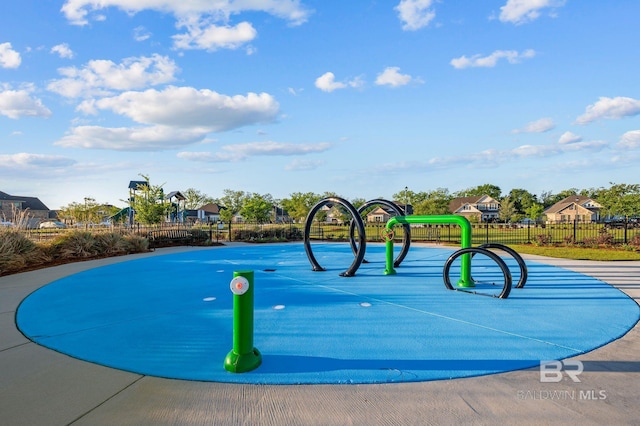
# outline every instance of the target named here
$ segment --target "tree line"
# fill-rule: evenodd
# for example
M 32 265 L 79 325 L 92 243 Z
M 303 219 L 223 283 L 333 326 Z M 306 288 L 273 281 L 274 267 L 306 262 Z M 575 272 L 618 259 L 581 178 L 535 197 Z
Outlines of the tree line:
M 499 219 L 504 222 L 516 222 L 526 218 L 537 220 L 542 218 L 544 210 L 567 197 L 578 195 L 589 197 L 602 205 L 601 216 L 632 216 L 640 213 L 640 184 L 620 184 L 610 183 L 610 187 L 582 189 L 572 188 L 555 193 L 550 191 L 537 195 L 521 188 L 512 189 L 503 196 L 501 187 L 491 184 L 485 184 L 450 193 L 447 188 L 438 188 L 434 190 L 414 191 L 406 187 L 392 195 L 392 200 L 402 204 L 410 204 L 413 208 L 413 215 L 431 215 L 450 214 L 449 205 L 452 200 L 462 197 L 489 196 L 500 202 Z M 275 221 L 279 211 L 286 211 L 290 219 L 297 222 L 304 221 L 309 211 L 323 198 L 340 195 L 333 192 L 326 192 L 322 194 L 311 192 L 296 192 L 283 199 L 276 199 L 270 194 L 262 194 L 224 188 L 222 197 L 214 198 L 194 188 L 189 188 L 180 192 L 185 197 L 184 208 L 194 210 L 213 202 L 221 207 L 220 216 L 222 221 L 230 222 L 235 215 L 239 214 L 248 222 L 266 223 Z M 149 177 L 141 174 L 147 185 L 140 185 L 133 198 L 126 203 L 136 212 L 136 221 L 145 224 L 161 223 L 176 210 L 176 206 L 166 199 L 162 185 L 151 185 Z M 60 213 L 65 217 L 71 217 L 78 221 L 96 219 L 99 214 L 104 214 L 105 206 L 97 203 L 91 198 L 85 198 L 83 203 L 73 203 L 61 209 Z M 357 209 L 368 200 L 360 198 L 349 200 Z M 338 210 L 334 214 L 339 216 L 347 214 Z M 321 211 L 319 215 L 327 214 Z

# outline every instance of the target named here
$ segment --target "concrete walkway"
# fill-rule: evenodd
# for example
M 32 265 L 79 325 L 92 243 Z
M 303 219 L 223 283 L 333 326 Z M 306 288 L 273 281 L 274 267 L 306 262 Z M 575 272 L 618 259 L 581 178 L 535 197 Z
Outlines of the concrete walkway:
M 88 269 L 129 259 L 195 249 L 191 248 L 171 248 L 146 254 L 77 263 L 0 278 L 0 425 L 156 425 L 195 424 L 199 425 L 228 424 L 318 425 L 501 424 L 640 424 L 640 328 L 638 324 L 622 338 L 592 352 L 576 357 L 585 367 L 578 384 L 565 374 L 561 382 L 541 383 L 539 369 L 512 372 L 496 375 L 445 381 L 375 385 L 328 385 L 284 386 L 242 385 L 172 380 L 134 374 L 80 361 L 39 346 L 24 337 L 15 327 L 15 313 L 20 301 L 39 287 L 62 277 Z M 616 286 L 636 301 L 640 300 L 640 262 L 592 262 L 525 256 L 527 260 L 551 264 L 593 276 Z

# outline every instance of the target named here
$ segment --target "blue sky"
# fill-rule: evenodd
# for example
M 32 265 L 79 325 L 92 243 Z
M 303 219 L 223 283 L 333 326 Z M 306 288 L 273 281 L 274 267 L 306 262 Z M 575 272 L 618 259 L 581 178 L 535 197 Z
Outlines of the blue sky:
M 217 198 L 228 188 L 287 198 L 292 192 L 335 192 L 349 199 L 389 197 L 407 187 L 415 192 L 446 188 L 453 192 L 487 183 L 498 185 L 505 194 L 517 187 L 538 194 L 573 188 L 609 187 L 609 183 L 635 183 L 640 157 L 640 32 L 637 27 L 640 5 L 637 0 L 465 0 L 322 1 L 288 0 L 66 0 L 3 2 L 0 14 L 0 192 L 38 197 L 52 209 L 92 196 L 97 201 L 123 206 L 129 181 L 146 175 L 169 191 L 193 188 Z

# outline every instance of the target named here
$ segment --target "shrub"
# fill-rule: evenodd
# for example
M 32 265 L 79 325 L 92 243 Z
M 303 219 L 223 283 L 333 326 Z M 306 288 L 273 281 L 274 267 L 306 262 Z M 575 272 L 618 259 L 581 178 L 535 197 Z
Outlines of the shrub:
M 16 271 L 35 264 L 43 263 L 48 259 L 44 251 L 20 232 L 12 229 L 2 229 L 0 232 L 0 274 Z
M 633 246 L 640 247 L 640 234 L 635 234 L 628 243 L 629 245 Z
M 147 238 L 137 235 L 129 235 L 124 237 L 126 244 L 126 253 L 140 253 L 145 252 L 149 250 L 149 241 Z
M 128 251 L 128 243 L 121 234 L 113 232 L 109 232 L 107 233 L 100 233 L 95 235 L 95 246 L 99 255 L 114 255 L 123 254 Z
M 72 258 L 85 258 L 97 255 L 98 253 L 98 249 L 96 245 L 96 240 L 93 234 L 87 231 L 72 231 L 59 237 L 53 242 L 54 250 L 54 257 L 65 259 Z
M 594 248 L 598 248 L 598 238 L 594 237 L 587 237 L 583 239 L 582 243 L 583 243 L 585 247 Z
M 548 245 L 552 242 L 552 238 L 551 234 L 539 234 L 535 236 L 534 244 L 540 246 L 544 245 Z
M 613 235 L 607 232 L 602 232 L 596 239 L 596 243 L 599 245 L 608 246 L 612 246 L 615 244 L 615 240 Z

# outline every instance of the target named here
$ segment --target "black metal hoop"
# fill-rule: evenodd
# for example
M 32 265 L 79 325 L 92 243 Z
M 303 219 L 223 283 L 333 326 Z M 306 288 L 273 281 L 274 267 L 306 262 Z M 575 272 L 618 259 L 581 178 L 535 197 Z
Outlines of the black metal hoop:
M 473 247 L 471 248 L 463 248 L 453 253 L 446 261 L 443 270 L 443 276 L 445 287 L 450 290 L 454 290 L 478 294 L 482 294 L 471 290 L 452 286 L 449 275 L 450 269 L 455 260 L 462 255 L 467 254 L 482 254 L 490 258 L 496 262 L 501 269 L 504 279 L 504 285 L 501 293 L 497 296 L 491 296 L 499 298 L 507 298 L 510 292 L 512 285 L 512 278 L 509 269 L 505 263 L 497 254 L 485 249 L 477 247 Z
M 403 216 L 403 211 L 396 203 L 383 199 L 374 199 L 369 201 L 368 201 L 358 208 L 358 216 L 369 207 L 376 205 L 382 205 L 389 208 L 398 216 Z M 401 250 L 394 262 L 394 267 L 398 267 L 404 259 L 409 251 L 411 240 L 411 229 L 409 224 L 403 224 L 404 235 L 403 236 L 403 245 Z M 350 243 L 353 253 L 357 254 L 357 247 L 354 236 L 355 226 L 353 220 L 350 224 Z M 362 262 L 367 263 L 366 258 Z
M 363 261 L 366 248 L 366 239 L 364 225 L 359 213 L 351 203 L 344 199 L 339 197 L 327 197 L 320 201 L 310 210 L 305 221 L 304 238 L 304 244 L 306 253 L 314 271 L 326 271 L 318 262 L 312 252 L 310 241 L 310 231 L 313 219 L 318 211 L 324 206 L 328 204 L 339 204 L 346 208 L 352 216 L 352 222 L 358 227 L 359 239 L 359 245 L 358 249 L 355 253 L 355 258 L 353 262 L 347 270 L 339 275 L 349 277 L 354 276 L 357 270 Z

